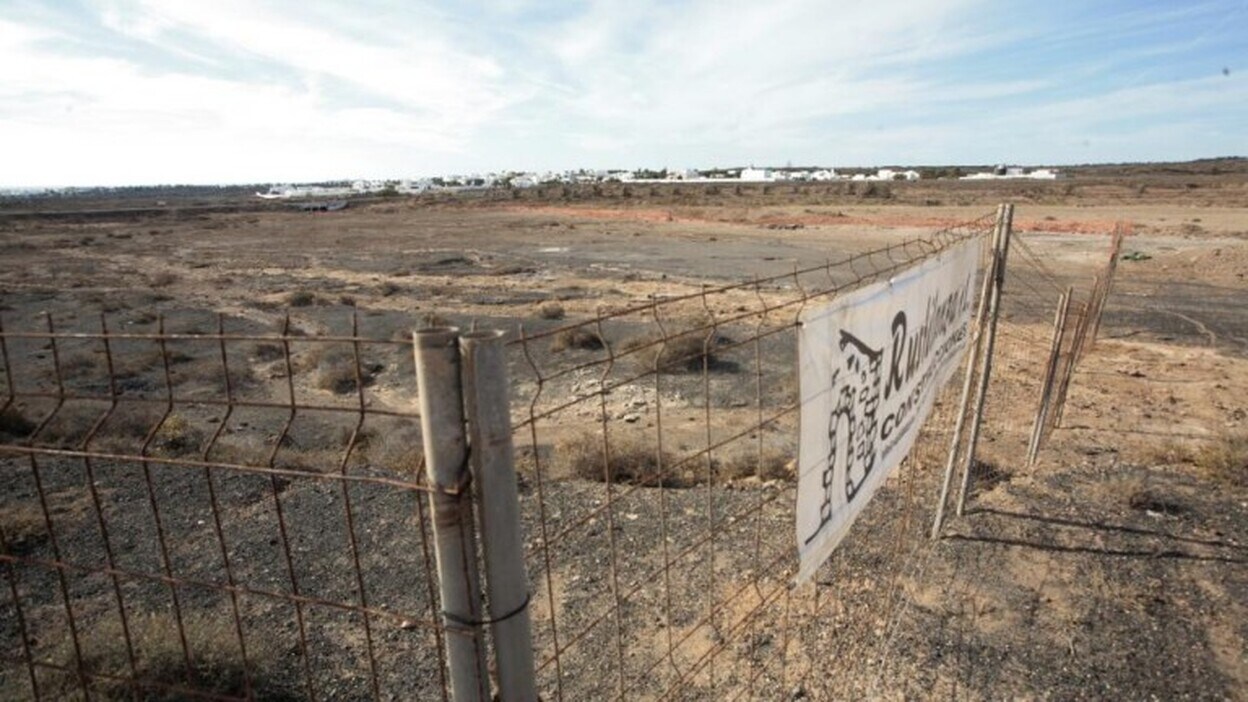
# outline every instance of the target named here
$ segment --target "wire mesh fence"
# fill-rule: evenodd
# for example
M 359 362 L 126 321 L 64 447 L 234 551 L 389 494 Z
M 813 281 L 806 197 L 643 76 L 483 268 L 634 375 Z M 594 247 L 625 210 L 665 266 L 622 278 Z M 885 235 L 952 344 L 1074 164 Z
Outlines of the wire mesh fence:
M 38 329 L 4 329 L 0 341 L 3 369 L 3 518 L 0 534 L 7 587 L 4 653 L 19 666 L 5 672 L 5 699 L 61 697 L 251 699 L 431 698 L 445 695 L 440 620 L 428 543 L 427 487 L 420 478 L 420 437 L 412 409 L 411 343 L 361 336 L 358 316 L 348 320 L 349 328 L 311 335 L 288 319 L 276 333 L 221 316 L 174 322 L 160 318 L 119 332 L 106 322 L 62 328 L 46 317 Z
M 434 487 L 425 477 L 410 320 L 388 329 L 364 312 L 341 320 L 284 320 L 276 331 L 241 317 L 150 318 L 114 330 L 110 322 L 7 317 L 0 332 L 4 377 L 0 442 L 0 544 L 8 592 L 2 611 L 5 697 L 177 697 L 211 699 L 448 699 L 446 639 L 467 636 L 479 647 L 482 621 L 448 622 L 439 590 L 430 495 L 469 499 L 469 485 Z M 896 653 L 917 644 L 936 542 L 925 537 L 960 407 L 957 377 L 940 396 L 918 444 L 811 586 L 796 587 L 793 536 L 798 410 L 797 329 L 804 311 L 858 286 L 885 279 L 968 239 L 987 246 L 992 216 L 957 227 L 777 276 L 650 298 L 556 325 L 506 324 L 512 426 L 539 693 L 543 699 L 766 699 L 793 693 L 825 698 L 922 693 L 940 674 Z M 1058 279 L 1024 239 L 1019 239 L 1004 305 L 975 488 L 991 487 L 990 467 L 1026 447 L 1034 403 L 1044 382 Z
M 801 652 L 804 625 L 792 621 L 793 608 L 808 605 L 823 613 L 828 598 L 820 586 L 796 596 L 791 584 L 797 566 L 792 540 L 798 400 L 796 329 L 803 310 L 859 285 L 883 279 L 968 238 L 984 238 L 993 221 L 986 218 L 960 228 L 777 277 L 649 301 L 537 334 L 521 333 L 512 343 L 515 440 L 520 449 L 529 533 L 529 568 L 534 584 L 534 619 L 541 691 L 549 699 L 632 698 L 725 699 L 772 695 L 808 676 L 820 657 Z M 918 529 L 916 479 L 906 478 L 905 496 L 894 483 L 879 504 L 905 509 L 893 550 L 905 549 L 903 532 Z M 905 474 L 944 450 L 947 401 Z M 894 580 L 915 561 L 901 558 Z

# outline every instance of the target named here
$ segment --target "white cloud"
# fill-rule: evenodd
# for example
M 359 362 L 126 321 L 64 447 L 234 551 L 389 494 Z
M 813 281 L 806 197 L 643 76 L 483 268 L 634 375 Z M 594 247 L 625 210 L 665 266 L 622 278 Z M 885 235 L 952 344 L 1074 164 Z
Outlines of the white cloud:
M 1134 138 L 1139 159 L 1170 152 L 1177 158 L 1247 150 L 1225 124 L 1245 115 L 1244 84 L 1239 77 L 1176 78 L 1168 63 L 1210 43 L 1211 33 L 1144 42 L 1161 25 L 1148 15 L 1128 14 L 1117 31 L 1111 17 L 1089 25 L 1002 24 L 985 0 L 876 0 L 872 2 L 693 0 L 684 3 L 644 0 L 554 6 L 521 0 L 485 0 L 457 5 L 313 2 L 294 7 L 258 0 L 97 0 L 94 15 L 60 23 L 55 14 L 0 11 L 0 184 L 305 180 L 367 175 L 390 176 L 479 169 L 722 164 L 795 161 L 846 164 L 1021 160 L 1024 152 L 1048 161 L 1077 160 L 1091 150 L 1105 158 L 1130 158 Z M 1070 38 L 1093 29 L 1133 40 L 1112 51 Z M 1205 22 L 1216 13 L 1200 9 L 1167 14 L 1167 22 Z M 1201 125 L 1202 135 L 1160 139 L 1166 125 Z M 1126 60 L 1145 63 L 1124 79 L 1112 69 Z M 1030 46 L 1043 63 L 1027 66 L 1016 53 Z

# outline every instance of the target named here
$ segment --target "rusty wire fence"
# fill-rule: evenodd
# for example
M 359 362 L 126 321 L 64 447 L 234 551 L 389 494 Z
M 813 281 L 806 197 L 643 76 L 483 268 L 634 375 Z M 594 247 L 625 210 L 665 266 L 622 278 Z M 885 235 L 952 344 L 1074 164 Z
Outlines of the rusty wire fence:
M 114 330 L 109 320 L 4 319 L 0 337 L 4 374 L 0 431 L 0 546 L 8 593 L 0 615 L 4 697 L 171 697 L 211 699 L 448 699 L 446 643 L 486 622 L 446 623 L 439 591 L 429 499 L 437 490 L 424 480 L 411 328 L 380 330 L 366 312 L 332 324 L 286 320 L 277 331 L 243 318 L 147 319 Z M 796 330 L 803 311 L 852 288 L 888 277 L 969 239 L 982 243 L 987 271 L 990 216 L 958 227 L 774 277 L 650 298 L 556 326 L 509 323 L 506 356 L 538 689 L 542 699 L 770 699 L 799 693 L 821 698 L 923 693 L 933 673 L 905 655 L 938 543 L 926 538 L 943 467 L 960 413 L 957 377 L 941 395 L 915 449 L 872 502 L 846 542 L 807 586 L 795 587 L 794 481 L 799 403 Z M 977 471 L 1024 449 L 1033 416 L 1016 408 L 1036 402 L 1046 378 L 1056 276 L 1023 238 L 1011 254 L 1012 293 L 1005 296 Z M 977 473 L 975 490 L 992 481 Z
M 446 697 L 442 626 L 428 541 L 427 486 L 419 477 L 420 437 L 415 415 L 411 341 L 370 338 L 353 316 L 345 328 L 310 331 L 288 320 L 275 332 L 241 319 L 201 318 L 180 320 L 148 319 L 115 330 L 106 319 L 59 324 L 50 318 L 7 321 L 0 338 L 4 385 L 0 409 L 0 538 L 6 593 L 0 621 L 6 665 L 0 697 L 60 699 L 425 699 Z
M 992 377 L 984 401 L 984 411 L 993 421 L 985 423 L 972 467 L 971 484 L 977 490 L 987 490 L 1009 476 L 1010 471 L 1033 463 L 1060 423 L 1066 395 L 1078 365 L 1094 344 L 1104 307 L 1110 293 L 1125 231 L 1121 224 L 1108 239 L 1106 259 L 1089 281 L 1075 280 L 1054 269 L 1040 249 L 1037 235 L 1015 232 L 1011 237 L 1005 289 L 997 322 Z
M 890 564 L 868 578 L 887 583 L 888 596 L 868 605 L 851 578 L 838 577 L 836 557 L 815 587 L 793 590 L 797 562 L 793 535 L 798 396 L 796 329 L 803 310 L 865 283 L 883 279 L 969 238 L 985 242 L 994 220 L 988 217 L 962 227 L 781 276 L 654 299 L 537 334 L 522 333 L 510 343 L 514 434 L 523 478 L 539 689 L 544 699 L 706 699 L 771 698 L 794 687 L 874 680 L 862 651 L 882 651 L 899 614 L 901 580 L 919 566 L 925 505 L 931 503 L 927 479 L 942 462 L 957 399 L 944 398 L 908 466 L 871 505 L 889 537 L 869 544 L 839 566 L 848 572 L 863 568 L 861 558 Z M 855 634 L 834 640 L 812 623 L 831 613 L 842 619 L 838 625 Z M 828 672 L 827 655 L 856 664 Z M 867 610 L 848 615 L 849 603 Z

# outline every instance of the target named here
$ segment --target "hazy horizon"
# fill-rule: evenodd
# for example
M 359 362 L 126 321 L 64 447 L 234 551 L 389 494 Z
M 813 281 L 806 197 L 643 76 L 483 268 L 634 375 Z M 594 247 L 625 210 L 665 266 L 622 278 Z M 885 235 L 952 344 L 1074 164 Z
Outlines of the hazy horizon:
M 803 164 L 739 164 L 705 167 L 689 166 L 700 171 L 734 169 L 750 165 L 764 168 L 792 168 L 797 169 L 830 168 L 847 171 L 873 170 L 880 168 L 942 169 L 959 168 L 963 169 L 990 168 L 999 165 L 1020 166 L 1028 169 L 1037 168 L 1062 169 L 1175 164 L 1248 159 L 1245 155 L 1198 157 L 1181 161 L 1139 161 L 1059 164 L 1053 163 L 1008 163 L 1004 164 L 974 163 L 921 164 L 885 163 L 866 165 Z M 310 180 L 209 182 L 158 182 L 105 185 L 101 184 L 14 185 L 0 183 L 0 191 L 39 191 L 46 190 L 134 188 L 219 187 L 224 188 L 243 187 L 258 187 L 268 185 L 312 185 L 328 183 L 349 183 L 356 180 L 414 180 L 419 178 L 455 175 L 465 176 L 473 173 L 464 171 L 449 171 L 445 173 L 428 176 L 401 176 L 390 178 L 329 178 Z M 582 169 L 587 171 L 608 170 L 637 170 L 642 169 L 659 170 L 663 167 L 640 166 L 632 169 Z M 514 172 L 536 172 L 532 169 L 502 169 L 493 173 Z M 569 170 L 582 170 L 575 167 Z

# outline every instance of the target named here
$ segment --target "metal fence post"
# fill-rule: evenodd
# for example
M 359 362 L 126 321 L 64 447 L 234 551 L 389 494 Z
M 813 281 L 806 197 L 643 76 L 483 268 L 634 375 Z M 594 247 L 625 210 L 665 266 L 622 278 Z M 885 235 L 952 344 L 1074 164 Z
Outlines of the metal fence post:
M 955 513 L 963 517 L 965 503 L 971 484 L 970 475 L 973 467 L 992 366 L 1000 304 L 1004 281 L 1012 225 L 1013 205 L 1007 204 L 1002 207 L 998 221 L 1000 233 L 994 256 L 996 260 L 993 270 L 993 283 L 990 294 L 987 333 L 975 405 L 964 459 L 962 480 Z
M 1095 344 L 1102 318 L 1105 303 L 1111 291 L 1123 240 L 1125 235 L 1125 229 L 1123 224 L 1119 223 L 1116 227 L 1111 243 L 1109 256 L 1099 290 L 1097 291 L 1095 313 L 1092 318 L 1091 327 L 1088 333 L 1089 338 L 1086 344 L 1085 353 Z
M 414 336 L 415 357 L 427 478 L 435 491 L 430 493 L 436 559 L 452 697 L 457 702 L 476 702 L 490 699 L 484 637 L 481 628 L 481 605 L 475 529 L 469 484 L 457 328 L 434 328 L 417 331 Z
M 1073 297 L 1073 288 L 1069 288 L 1060 295 L 1055 318 L 1049 358 L 1042 387 L 1040 404 L 1037 410 L 1031 438 L 1028 449 L 1028 465 L 1034 465 L 1044 436 L 1044 428 L 1047 421 L 1060 359 L 1066 317 L 1069 312 L 1071 298 Z
M 518 492 L 514 462 L 506 369 L 501 331 L 483 331 L 463 335 L 462 340 L 465 363 L 464 384 L 468 410 L 472 468 L 479 507 L 490 620 L 497 665 L 499 694 L 503 702 L 536 702 L 537 698 L 529 609 L 530 595 L 525 563 Z
M 1059 386 L 1055 405 L 1053 425 L 1060 428 L 1063 420 L 1065 404 L 1070 384 L 1079 361 L 1082 357 L 1088 328 L 1093 311 L 1093 301 L 1091 297 L 1082 304 L 1080 315 L 1075 325 L 1069 354 L 1064 369 L 1065 373 Z M 1094 276 L 1092 287 L 1094 291 L 1099 284 L 1099 276 Z
M 981 354 L 984 324 L 987 310 L 987 301 L 995 275 L 995 268 L 998 263 L 997 251 L 1001 232 L 999 224 L 1004 205 L 998 207 L 998 226 L 994 227 L 991 243 L 991 260 L 983 278 L 975 320 L 975 330 L 968 355 L 957 419 L 952 437 L 937 508 L 932 527 L 930 537 L 934 539 L 938 536 L 942 525 L 949 492 L 962 438 L 968 406 L 973 385 L 974 372 Z

